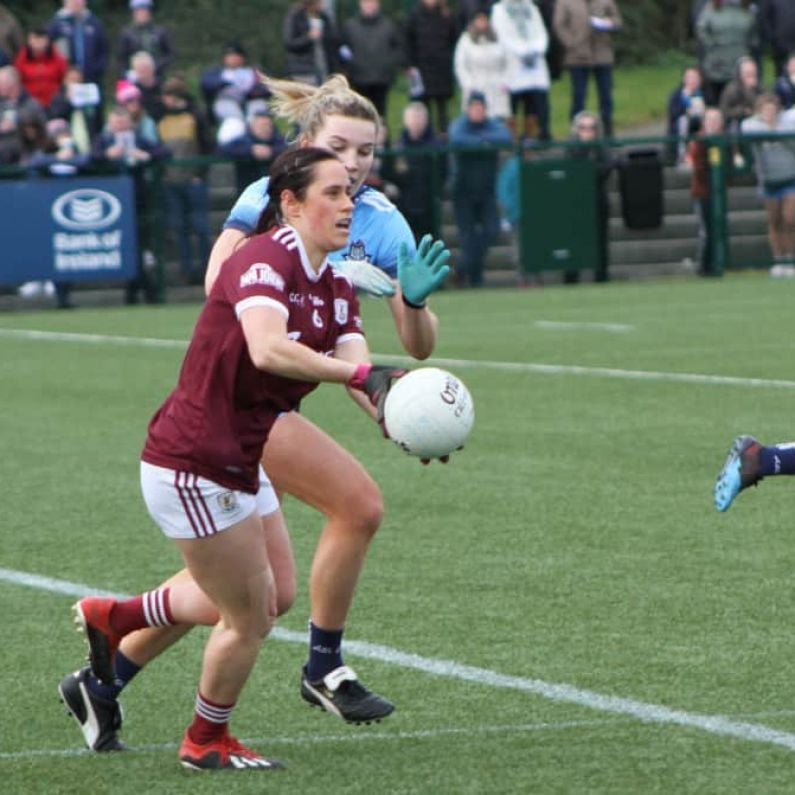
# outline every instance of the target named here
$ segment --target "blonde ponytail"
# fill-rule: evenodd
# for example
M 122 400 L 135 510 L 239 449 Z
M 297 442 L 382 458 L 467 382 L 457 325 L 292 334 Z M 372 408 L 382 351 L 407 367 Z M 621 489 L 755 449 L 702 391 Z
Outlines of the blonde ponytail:
M 269 104 L 275 115 L 294 124 L 299 128 L 300 136 L 312 141 L 323 126 L 328 116 L 340 116 L 371 121 L 379 128 L 380 118 L 376 109 L 371 101 L 353 90 L 345 77 L 339 74 L 332 75 L 320 86 L 294 81 L 275 78 L 261 74 L 261 81 L 272 94 Z

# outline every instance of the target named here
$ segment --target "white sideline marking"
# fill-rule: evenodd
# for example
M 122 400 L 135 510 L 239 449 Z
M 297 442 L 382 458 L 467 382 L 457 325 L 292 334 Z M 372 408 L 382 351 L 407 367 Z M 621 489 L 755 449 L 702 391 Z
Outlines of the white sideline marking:
M 564 731 L 581 728 L 598 728 L 620 726 L 635 722 L 632 718 L 615 718 L 611 719 L 581 720 L 521 724 L 485 725 L 470 727 L 443 727 L 432 729 L 405 731 L 390 731 L 385 727 L 372 727 L 366 732 L 356 730 L 348 734 L 301 734 L 293 736 L 258 738 L 240 738 L 244 744 L 257 747 L 279 745 L 283 746 L 318 745 L 328 743 L 342 743 L 383 742 L 422 739 L 434 739 L 449 736 L 462 736 L 469 737 L 481 735 Z M 32 749 L 0 753 L 0 762 L 36 758 L 93 756 L 93 752 L 85 748 L 69 748 L 65 749 Z M 177 750 L 179 744 L 170 742 L 154 744 L 137 745 L 132 749 L 136 753 L 154 753 Z M 792 710 L 756 714 L 748 717 L 792 717 Z
M 795 734 L 778 730 L 759 724 L 733 720 L 724 716 L 692 713 L 663 706 L 594 692 L 563 683 L 550 683 L 542 680 L 506 675 L 490 670 L 466 665 L 450 660 L 422 657 L 385 646 L 359 641 L 345 641 L 346 653 L 446 678 L 470 682 L 483 686 L 514 690 L 540 696 L 552 701 L 568 703 L 605 712 L 634 717 L 642 722 L 678 726 L 748 741 L 771 744 L 795 751 Z M 100 594 L 120 598 L 129 598 L 127 595 L 95 590 L 85 585 L 51 578 L 26 572 L 0 568 L 0 580 L 51 592 L 77 597 Z M 287 630 L 277 627 L 270 633 L 275 639 L 305 644 L 307 640 L 306 633 Z
M 611 333 L 625 333 L 635 330 L 634 326 L 626 324 L 616 323 L 592 322 L 570 322 L 543 320 L 539 320 L 534 323 L 535 327 L 546 330 L 577 331 L 603 331 Z
M 659 371 L 630 370 L 618 368 L 594 367 L 523 362 L 483 361 L 432 357 L 423 364 L 454 368 L 476 368 L 508 372 L 519 372 L 552 375 L 570 375 L 635 380 L 720 386 L 795 389 L 795 381 L 776 379 L 750 378 L 692 373 L 682 373 Z M 0 328 L 0 338 L 96 344 L 114 344 L 139 347 L 186 350 L 186 341 L 152 338 Z M 389 363 L 415 365 L 417 361 L 407 356 L 372 353 L 375 360 Z
M 629 719 L 603 719 L 599 720 L 569 721 L 511 725 L 487 725 L 468 728 L 456 727 L 408 731 L 391 731 L 380 728 L 364 732 L 355 730 L 349 734 L 321 734 L 258 738 L 240 738 L 243 743 L 251 746 L 298 745 L 317 745 L 326 743 L 353 742 L 375 742 L 438 738 L 448 736 L 473 736 L 487 734 L 530 732 L 559 731 L 581 728 L 595 728 L 629 723 Z M 42 757 L 74 757 L 94 755 L 86 748 L 70 749 L 35 749 L 12 752 L 0 752 L 0 761 Z M 134 752 L 150 753 L 177 750 L 178 743 L 135 745 Z

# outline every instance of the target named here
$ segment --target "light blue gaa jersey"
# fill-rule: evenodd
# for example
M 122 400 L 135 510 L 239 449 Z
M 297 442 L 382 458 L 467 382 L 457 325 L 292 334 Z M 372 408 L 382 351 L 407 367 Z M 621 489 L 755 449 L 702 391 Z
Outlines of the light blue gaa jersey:
M 405 241 L 412 255 L 416 249 L 416 243 L 408 223 L 392 202 L 383 193 L 364 185 L 353 198 L 354 206 L 348 246 L 330 254 L 329 259 L 331 263 L 342 260 L 365 260 L 381 269 L 394 279 L 397 275 L 397 256 L 400 243 Z M 224 229 L 236 229 L 248 235 L 253 233 L 262 212 L 268 204 L 267 188 L 269 177 L 264 177 L 247 186 L 234 205 L 224 224 Z

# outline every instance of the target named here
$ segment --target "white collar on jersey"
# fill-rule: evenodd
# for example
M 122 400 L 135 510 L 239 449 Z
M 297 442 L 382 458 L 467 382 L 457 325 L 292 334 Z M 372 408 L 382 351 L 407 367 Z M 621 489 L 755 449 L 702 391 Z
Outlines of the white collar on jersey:
M 306 276 L 309 281 L 314 282 L 318 282 L 329 265 L 327 256 L 316 273 L 310 262 L 300 235 L 296 229 L 288 224 L 283 224 L 277 231 L 273 233 L 273 239 L 283 244 L 288 251 L 292 251 L 297 248 L 299 253 L 300 260 Z

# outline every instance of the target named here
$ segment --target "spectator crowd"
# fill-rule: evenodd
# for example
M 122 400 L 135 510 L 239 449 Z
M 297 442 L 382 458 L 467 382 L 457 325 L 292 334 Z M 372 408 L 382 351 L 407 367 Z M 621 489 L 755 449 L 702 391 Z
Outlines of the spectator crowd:
M 344 20 L 329 0 L 296 0 L 281 22 L 286 76 L 316 86 L 338 71 L 387 118 L 390 93 L 402 74 L 408 87 L 402 128 L 393 142 L 385 125 L 384 145 L 420 149 L 420 155 L 382 164 L 370 181 L 388 193 L 420 233 L 435 230 L 434 213 L 425 187 L 429 165 L 436 180 L 449 186 L 465 246 L 457 276 L 460 284 L 480 284 L 485 254 L 501 226 L 495 190 L 496 155 L 473 152 L 472 148 L 551 140 L 550 82 L 566 75 L 570 86 L 569 116 L 574 139 L 587 106 L 589 83 L 594 82 L 598 111 L 591 116 L 601 139 L 614 136 L 613 77 L 616 38 L 623 24 L 617 0 L 460 0 L 452 8 L 446 0 L 416 0 L 402 22 L 382 10 L 380 0 L 361 0 Z M 269 110 L 269 95 L 243 45 L 229 41 L 220 48 L 218 62 L 201 72 L 196 97 L 181 72 L 171 32 L 157 19 L 153 0 L 129 0 L 129 19 L 113 46 L 101 19 L 88 8 L 87 0 L 62 0 L 62 6 L 47 23 L 24 31 L 6 7 L 0 4 L 0 165 L 17 165 L 54 174 L 73 173 L 99 161 L 119 162 L 132 169 L 154 159 L 185 158 L 214 153 L 234 159 L 239 189 L 258 177 L 287 145 Z M 698 201 L 704 201 L 704 157 L 690 143 L 709 115 L 722 131 L 743 132 L 763 97 L 783 112 L 795 105 L 795 2 L 791 0 L 693 0 L 692 21 L 698 61 L 686 69 L 668 100 L 669 156 L 683 167 L 699 171 Z M 168 223 L 178 241 L 180 269 L 186 282 L 199 282 L 209 246 L 207 168 L 166 166 L 164 181 Z M 461 147 L 452 159 L 427 158 L 428 150 L 448 144 Z M 763 80 L 764 56 L 770 52 L 776 72 Z M 753 152 L 739 147 L 734 154 L 739 165 Z M 460 113 L 448 116 L 455 95 L 460 95 Z

